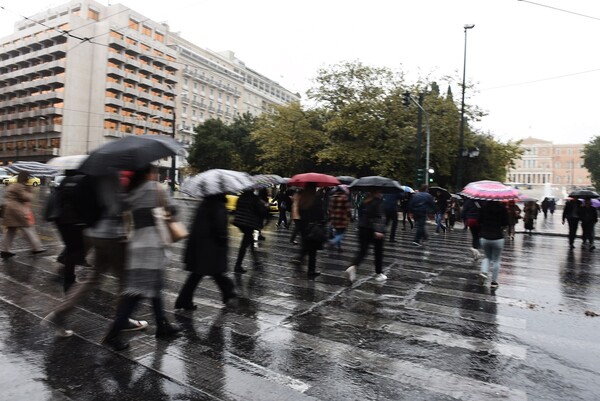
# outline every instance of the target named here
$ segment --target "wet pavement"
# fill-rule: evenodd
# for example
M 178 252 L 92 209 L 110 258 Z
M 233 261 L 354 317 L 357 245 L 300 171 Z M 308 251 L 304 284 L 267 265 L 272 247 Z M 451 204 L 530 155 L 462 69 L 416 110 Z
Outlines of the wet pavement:
M 240 299 L 226 308 L 212 279 L 202 281 L 193 299 L 199 308 L 193 312 L 173 311 L 174 300 L 187 274 L 181 269 L 183 243 L 173 246 L 164 296 L 168 317 L 184 326 L 182 335 L 171 341 L 155 340 L 151 305 L 145 301 L 134 317 L 150 321 L 148 330 L 127 334 L 131 348 L 119 353 L 99 344 L 113 314 L 117 280 L 110 276 L 67 320 L 75 336 L 58 340 L 38 323 L 62 298 L 58 263 L 54 260 L 62 246 L 53 227 L 43 222 L 38 230 L 49 253 L 31 257 L 27 244 L 19 237 L 14 246 L 17 256 L 0 264 L 0 400 L 589 400 L 598 400 L 600 392 L 600 317 L 586 316 L 586 311 L 600 313 L 600 266 L 598 252 L 578 248 L 569 251 L 559 214 L 539 220 L 533 236 L 520 233 L 504 247 L 498 290 L 494 292 L 477 282 L 478 265 L 470 256 L 470 234 L 460 228 L 437 236 L 430 224 L 431 240 L 421 249 L 411 245 L 414 232 L 399 225 L 397 243 L 386 242 L 384 256 L 385 284 L 375 282 L 372 254 L 358 269 L 358 280 L 352 286 L 342 277 L 357 246 L 356 231 L 352 227 L 344 240 L 344 251 L 319 251 L 318 266 L 323 274 L 313 281 L 306 279 L 306 267 L 296 268 L 290 261 L 299 249 L 289 242 L 290 230 L 276 230 L 273 222 L 263 231 L 267 239 L 259 244 L 266 266 L 255 271 L 247 258 L 248 273 L 235 278 Z M 238 228 L 231 227 L 230 266 L 234 263 L 240 236 Z M 194 201 L 179 200 L 185 219 L 193 214 Z

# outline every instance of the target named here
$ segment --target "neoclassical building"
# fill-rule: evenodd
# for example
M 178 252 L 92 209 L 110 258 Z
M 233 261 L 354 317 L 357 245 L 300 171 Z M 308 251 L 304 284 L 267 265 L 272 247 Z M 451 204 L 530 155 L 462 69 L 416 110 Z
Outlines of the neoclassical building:
M 537 186 L 547 184 L 565 187 L 567 191 L 573 187 L 592 186 L 588 171 L 583 165 L 583 144 L 554 144 L 549 141 L 528 137 L 522 141 L 521 146 L 524 151 L 522 158 L 517 161 L 514 169 L 509 170 L 507 178 L 508 182 L 530 186 Z

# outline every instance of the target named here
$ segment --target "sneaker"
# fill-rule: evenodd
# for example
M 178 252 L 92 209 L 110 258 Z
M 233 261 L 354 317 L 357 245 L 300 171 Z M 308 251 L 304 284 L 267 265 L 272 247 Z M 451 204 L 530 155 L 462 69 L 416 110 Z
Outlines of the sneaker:
M 348 268 L 345 271 L 347 277 L 350 282 L 354 282 L 356 279 L 356 266 L 353 265 Z
M 0 257 L 3 259 L 7 259 L 16 255 L 15 253 L 2 251 L 1 253 L 0 251 Z
M 116 351 L 120 351 L 128 348 L 130 344 L 126 341 L 122 340 L 119 336 L 115 336 L 110 338 L 106 337 L 102 340 L 102 343 L 110 346 Z
M 385 274 L 381 273 L 379 274 L 377 274 L 374 279 L 378 282 L 382 282 L 387 280 L 387 276 Z
M 58 318 L 54 312 L 49 313 L 40 323 L 43 327 L 50 328 L 54 329 L 56 338 L 57 337 L 65 338 L 73 335 L 73 331 L 65 329 L 63 324 Z
M 422 247 L 423 245 L 416 241 L 413 241 L 412 244 L 418 247 Z
M 487 279 L 487 274 L 482 272 L 481 271 L 478 275 L 479 281 L 481 285 L 483 285 Z
M 33 255 L 39 254 L 48 251 L 45 249 L 40 249 L 38 250 L 32 250 L 31 253 Z
M 142 330 L 148 327 L 148 322 L 143 320 L 139 320 L 129 319 L 126 328 L 120 330 L 124 332 L 125 332 Z
M 499 284 L 496 282 L 491 282 L 490 287 L 491 289 L 495 289 L 498 288 Z
M 482 256 L 480 252 L 476 249 L 474 248 L 470 248 L 471 251 L 473 256 L 474 260 L 480 259 Z

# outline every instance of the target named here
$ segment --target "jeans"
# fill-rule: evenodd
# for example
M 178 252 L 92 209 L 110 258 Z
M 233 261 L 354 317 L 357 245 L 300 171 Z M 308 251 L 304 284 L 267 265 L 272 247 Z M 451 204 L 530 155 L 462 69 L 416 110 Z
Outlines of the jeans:
M 416 232 L 414 240 L 414 242 L 420 243 L 421 239 L 423 239 L 427 240 L 428 236 L 425 230 L 425 225 L 427 216 L 425 215 L 427 214 L 413 214 L 414 219 L 416 228 Z
M 491 264 L 492 271 L 491 282 L 497 282 L 500 268 L 500 258 L 505 241 L 504 238 L 493 240 L 482 238 L 480 240 L 484 253 L 484 258 L 481 265 L 481 272 L 487 274 Z
M 337 248 L 341 248 L 341 242 L 345 234 L 346 230 L 346 228 L 334 228 L 335 232 L 334 237 L 331 241 L 331 245 L 337 247 Z
M 445 233 L 446 227 L 443 223 L 443 213 L 435 213 L 436 231 L 436 233 L 439 233 L 440 227 Z

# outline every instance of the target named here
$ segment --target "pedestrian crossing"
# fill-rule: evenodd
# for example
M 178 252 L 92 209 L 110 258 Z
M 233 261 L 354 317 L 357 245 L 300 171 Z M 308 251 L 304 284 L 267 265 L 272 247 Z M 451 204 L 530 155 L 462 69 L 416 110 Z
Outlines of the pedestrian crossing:
M 123 359 L 164 376 L 186 390 L 187 399 L 246 400 L 536 400 L 593 399 L 600 391 L 600 370 L 596 363 L 600 350 L 596 337 L 599 321 L 583 317 L 583 309 L 600 310 L 600 292 L 597 256 L 578 253 L 569 256 L 564 238 L 517 238 L 514 244 L 507 244 L 503 254 L 499 289 L 494 293 L 477 282 L 478 265 L 469 257 L 470 234 L 459 229 L 431 238 L 422 249 L 411 245 L 413 231 L 398 231 L 397 242 L 385 244 L 384 261 L 385 283 L 375 283 L 372 253 L 358 269 L 358 280 L 350 285 L 343 276 L 358 246 L 356 232 L 350 229 L 343 243 L 344 252 L 320 250 L 316 267 L 324 273 L 315 280 L 306 280 L 306 266 L 298 268 L 291 263 L 299 248 L 289 243 L 289 231 L 272 226 L 263 231 L 267 239 L 259 245 L 265 268 L 234 277 L 240 298 L 238 304 L 224 308 L 217 288 L 208 277 L 196 290 L 194 302 L 199 306 L 195 312 L 172 312 L 172 304 L 187 275 L 182 269 L 182 242 L 173 247 L 164 288 L 166 308 L 173 319 L 185 327 L 181 337 L 169 343 L 154 340 L 151 330 L 131 334 L 131 349 L 121 354 Z M 23 252 L 0 268 L 0 308 L 13 308 L 39 319 L 61 299 L 54 254 L 34 259 Z M 76 340 L 103 349 L 99 343 L 113 312 L 117 286 L 115 279 L 108 276 L 100 289 L 78 309 L 69 322 L 76 333 Z M 54 343 L 50 334 L 37 327 L 31 327 L 32 352 L 43 354 L 46 348 L 33 345 Z M 238 229 L 231 227 L 230 266 L 234 263 L 240 236 Z M 150 303 L 145 302 L 135 317 L 153 322 Z M 52 252 L 57 253 L 60 247 L 57 240 Z

